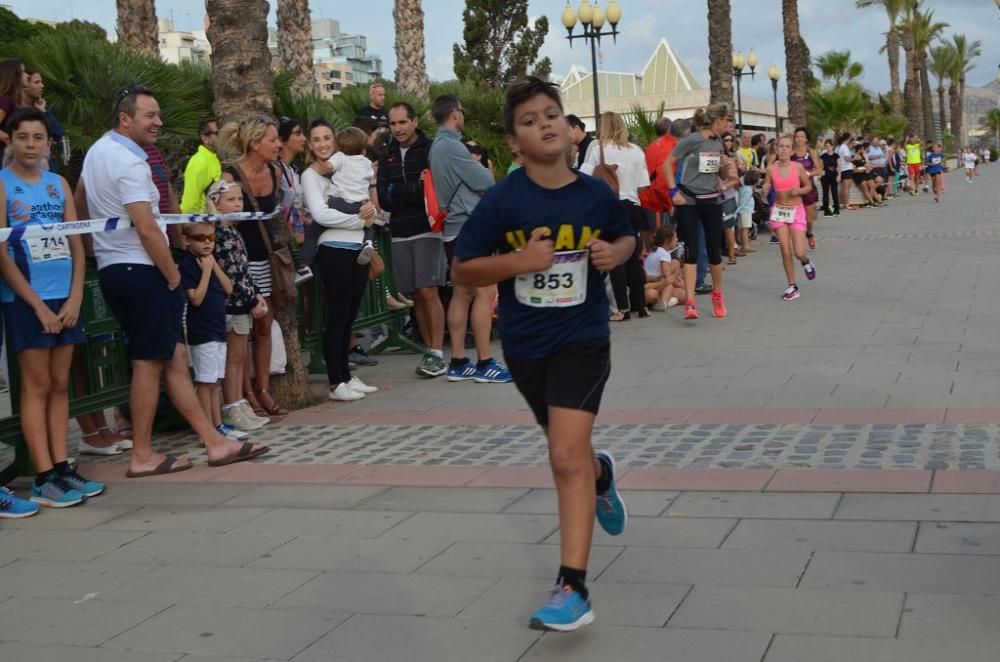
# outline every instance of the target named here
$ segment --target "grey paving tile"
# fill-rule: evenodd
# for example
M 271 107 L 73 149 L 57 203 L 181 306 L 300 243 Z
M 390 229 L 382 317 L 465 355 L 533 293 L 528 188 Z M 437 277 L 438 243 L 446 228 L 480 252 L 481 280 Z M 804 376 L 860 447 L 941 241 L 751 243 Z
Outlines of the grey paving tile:
M 558 526 L 558 518 L 552 515 L 457 513 L 430 513 L 420 512 L 384 534 L 380 538 L 404 541 L 436 541 L 449 542 L 464 541 L 526 543 L 544 541 Z
M 114 550 L 100 558 L 101 562 L 118 563 L 179 564 L 197 564 L 213 566 L 242 566 L 287 542 L 292 537 L 285 535 L 255 534 L 184 533 L 163 531 L 146 534 L 142 538 Z M 109 535 L 109 531 L 101 535 Z
M 620 493 L 627 505 L 630 516 L 635 517 L 654 517 L 660 515 L 674 499 L 678 496 L 678 492 L 670 492 L 650 490 L 646 491 L 633 490 Z M 558 508 L 555 489 L 534 489 L 505 509 L 504 513 L 558 514 Z
M 568 637 L 547 634 L 531 648 L 522 660 L 543 660 L 547 662 L 603 662 L 610 660 L 625 662 L 657 661 L 664 662 L 758 662 L 766 649 L 770 635 L 762 633 L 709 630 L 682 630 L 599 626 L 585 629 Z M 599 614 L 597 622 L 603 623 L 603 614 Z
M 482 577 L 529 577 L 542 578 L 554 581 L 559 565 L 559 552 L 557 546 L 501 543 L 458 542 L 417 570 L 418 574 L 431 574 Z M 591 551 L 587 576 L 596 577 L 621 553 L 622 547 L 594 546 Z
M 424 487 L 393 487 L 365 502 L 359 509 L 366 510 L 386 510 L 404 512 L 492 513 L 499 513 L 528 492 L 528 489 L 510 488 Z
M 690 586 L 682 585 L 597 581 L 587 585 L 601 626 L 618 626 L 658 628 L 663 626 L 689 590 Z M 529 621 L 530 615 L 544 603 L 551 588 L 551 581 L 528 578 L 503 578 L 459 614 L 463 618 L 500 620 L 524 625 Z
M 126 600 L 154 600 L 158 602 L 185 605 L 210 605 L 252 607 L 262 607 L 276 601 L 288 593 L 302 586 L 315 577 L 318 573 L 309 571 L 251 568 L 236 568 L 190 565 L 186 566 L 163 566 L 109 593 L 107 599 Z
M 443 551 L 451 545 L 451 541 L 411 540 L 402 545 L 399 541 L 388 539 L 345 539 L 302 536 L 262 556 L 251 563 L 249 567 L 277 568 L 404 573 L 412 572 Z
M 781 550 L 758 551 L 637 547 L 630 547 L 602 574 L 592 567 L 588 576 L 600 576 L 600 581 L 631 582 L 652 582 L 678 584 L 794 587 L 810 556 L 809 551 Z
M 21 598 L 0 603 L 0 617 L 4 623 L 3 638 L 8 641 L 62 644 L 80 646 L 96 646 L 148 619 L 164 609 L 164 604 L 94 600 L 78 602 L 66 599 Z
M 727 517 L 732 518 L 827 519 L 831 517 L 841 497 L 839 494 L 792 494 L 740 492 L 732 493 L 691 492 L 681 494 L 671 505 L 664 515 L 668 517 Z
M 696 585 L 669 622 L 668 627 L 706 628 L 781 633 L 829 634 L 894 637 L 904 596 L 897 593 L 869 593 L 842 591 L 792 589 L 765 587 L 713 587 Z
M 811 588 L 849 589 L 867 591 L 887 591 L 966 594 L 1000 593 L 1000 575 L 996 557 L 918 554 L 881 554 L 846 552 L 817 552 L 812 560 L 801 582 L 801 586 Z
M 191 533 L 222 533 L 258 516 L 268 511 L 260 508 L 218 508 L 211 506 L 177 506 L 171 507 L 147 506 L 101 525 L 97 530 L 166 531 L 177 531 Z
M 497 582 L 495 578 L 450 577 L 380 573 L 349 573 L 327 572 L 289 593 L 273 605 L 277 608 L 335 611 L 351 613 L 412 615 L 417 616 L 454 616 Z
M 66 561 L 36 561 L 20 560 L 0 568 L 0 585 L 4 594 L 12 596 L 80 600 L 103 596 L 120 586 L 153 571 L 152 566 L 110 564 L 95 562 L 90 563 Z M 147 597 L 138 601 L 152 602 Z
M 376 494 L 386 489 L 380 486 L 323 485 L 296 485 L 260 485 L 229 500 L 225 505 L 231 506 L 278 508 L 308 508 L 351 509 Z
M 33 662 L 174 662 L 180 658 L 177 653 L 159 653 L 113 650 L 104 648 L 16 642 L 0 642 L 0 659 L 9 661 L 26 660 Z
M 255 657 L 239 657 L 223 656 L 207 654 L 185 654 L 177 662 L 273 662 L 274 658 L 267 660 L 263 658 Z
M 23 519 L 5 520 L 4 527 L 31 529 L 86 530 L 139 510 L 134 506 L 103 506 L 98 502 L 77 507 L 58 509 L 47 509 L 44 517 L 38 516 Z
M 631 517 L 623 534 L 611 536 L 604 532 L 599 526 L 595 526 L 594 537 L 594 545 L 611 545 L 667 547 L 717 548 L 733 528 L 737 520 L 721 519 L 670 519 L 651 517 Z M 560 539 L 560 535 L 557 530 L 545 542 L 558 545 Z
M 907 595 L 899 635 L 901 639 L 933 640 L 938 639 L 973 642 L 990 645 L 994 661 L 1000 648 L 1000 631 L 996 628 L 1000 617 L 1000 595 L 933 595 L 916 593 Z
M 0 560 L 11 560 L 88 561 L 144 536 L 142 532 L 99 532 L 68 530 L 24 529 L 14 529 L 5 532 L 0 538 Z
M 412 515 L 408 513 L 401 513 L 306 509 L 276 508 L 231 530 L 235 533 L 255 534 L 260 533 L 295 536 L 323 536 L 347 538 L 373 538 Z
M 853 662 L 940 662 L 944 660 L 960 660 L 964 662 L 996 662 L 996 650 L 991 646 L 980 643 L 953 640 L 937 641 L 908 641 L 859 637 L 800 635 L 779 634 L 774 638 L 764 662 Z
M 914 551 L 922 553 L 991 555 L 1000 556 L 1000 524 L 986 523 L 925 522 L 921 521 Z
M 875 522 L 788 520 L 741 520 L 723 546 L 727 549 L 785 549 L 839 551 L 910 552 L 916 531 L 916 522 Z
M 1000 500 L 997 496 L 984 495 L 902 494 L 896 495 L 874 494 L 846 494 L 835 514 L 835 519 L 880 520 L 980 521 L 1000 521 L 1000 507 L 994 507 Z
M 346 614 L 310 612 L 295 612 L 273 609 L 253 609 L 229 607 L 185 606 L 174 606 L 128 631 L 106 642 L 104 647 L 137 650 L 170 651 L 189 653 L 229 655 L 239 659 L 258 658 L 289 659 L 309 646 L 347 618 Z
M 524 627 L 492 621 L 479 621 L 380 615 L 356 615 L 295 658 L 296 662 L 356 662 L 380 660 L 405 660 L 409 662 L 468 662 L 471 656 L 478 662 L 512 662 L 519 659 L 541 634 Z
M 116 484 L 109 488 L 106 494 L 99 497 L 102 504 L 133 506 L 153 505 L 158 506 L 183 505 L 188 506 L 196 505 L 213 506 L 221 504 L 253 489 L 252 485 L 235 483 L 219 484 L 185 484 L 181 490 L 176 484 L 166 483 L 146 483 L 142 484 Z

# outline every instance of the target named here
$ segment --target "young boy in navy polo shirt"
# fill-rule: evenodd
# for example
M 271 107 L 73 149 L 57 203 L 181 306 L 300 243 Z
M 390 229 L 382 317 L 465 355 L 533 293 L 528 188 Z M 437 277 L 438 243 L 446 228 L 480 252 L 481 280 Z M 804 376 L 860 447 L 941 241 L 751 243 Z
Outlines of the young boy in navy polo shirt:
M 554 590 L 545 605 L 531 616 L 531 628 L 569 632 L 594 620 L 585 580 L 595 518 L 610 535 L 620 535 L 627 522 L 627 511 L 614 482 L 614 460 L 608 452 L 592 450 L 591 433 L 610 368 L 610 336 L 604 280 L 607 273 L 633 255 L 635 238 L 617 197 L 605 182 L 569 169 L 566 158 L 570 135 L 557 87 L 531 76 L 508 87 L 503 112 L 508 147 L 523 155 L 524 165 L 487 191 L 458 236 L 452 273 L 456 284 L 481 287 L 498 282 L 500 330 L 505 358 L 515 383 L 547 436 L 550 460 L 559 500 L 561 562 Z
M 188 252 L 181 260 L 178 267 L 188 303 L 186 317 L 187 340 L 197 396 L 206 416 L 223 436 L 239 440 L 247 439 L 247 434 L 222 422 L 220 384 L 225 375 L 227 347 L 226 338 L 226 299 L 233 289 L 231 281 L 213 257 L 216 238 L 216 227 L 210 223 L 192 223 L 183 226 L 184 241 Z

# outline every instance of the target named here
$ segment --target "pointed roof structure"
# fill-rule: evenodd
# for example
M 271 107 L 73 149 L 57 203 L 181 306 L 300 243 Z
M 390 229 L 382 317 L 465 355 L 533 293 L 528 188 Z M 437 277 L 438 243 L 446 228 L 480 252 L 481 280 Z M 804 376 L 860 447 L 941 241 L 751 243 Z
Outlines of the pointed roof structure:
M 647 95 L 661 95 L 699 90 L 703 88 L 694 77 L 687 66 L 677 55 L 665 38 L 661 39 L 642 72 L 642 94 Z

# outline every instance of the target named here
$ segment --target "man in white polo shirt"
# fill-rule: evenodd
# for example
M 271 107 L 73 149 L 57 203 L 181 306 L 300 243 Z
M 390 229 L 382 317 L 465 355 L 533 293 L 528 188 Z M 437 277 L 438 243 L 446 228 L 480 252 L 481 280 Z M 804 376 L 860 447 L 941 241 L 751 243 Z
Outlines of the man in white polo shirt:
M 140 477 L 178 472 L 192 467 L 188 460 L 153 452 L 151 443 L 152 425 L 159 396 L 161 375 L 165 375 L 168 397 L 206 445 L 210 465 L 219 466 L 252 458 L 267 452 L 267 446 L 236 442 L 220 435 L 205 416 L 197 400 L 189 372 L 187 351 L 183 340 L 182 321 L 185 302 L 179 270 L 172 259 L 163 222 L 159 219 L 158 196 L 143 146 L 155 144 L 162 123 L 158 105 L 152 91 L 133 84 L 116 92 L 113 108 L 116 126 L 93 145 L 86 155 L 75 199 L 81 218 L 129 217 L 135 227 L 92 234 L 102 293 L 127 335 L 133 370 L 130 397 L 134 445 L 127 477 Z

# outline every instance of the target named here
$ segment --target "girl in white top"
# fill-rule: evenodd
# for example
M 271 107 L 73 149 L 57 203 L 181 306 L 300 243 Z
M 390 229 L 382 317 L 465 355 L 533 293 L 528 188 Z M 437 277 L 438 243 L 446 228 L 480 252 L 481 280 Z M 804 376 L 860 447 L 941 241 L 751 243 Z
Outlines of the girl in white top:
M 967 180 L 970 184 L 976 173 L 977 157 L 974 151 L 970 148 L 964 148 L 961 156 L 966 173 Z
M 687 300 L 679 263 L 673 260 L 671 253 L 678 247 L 674 230 L 666 224 L 658 228 L 647 244 L 648 253 L 643 264 L 646 278 L 645 293 L 646 301 L 652 310 L 660 312 Z
M 615 170 L 618 180 L 618 195 L 628 214 L 630 223 L 636 235 L 636 251 L 632 258 L 613 270 L 610 275 L 618 311 L 610 316 L 611 321 L 624 321 L 630 319 L 630 311 L 636 312 L 640 318 L 648 316 L 645 305 L 643 272 L 639 257 L 642 243 L 639 237 L 640 230 L 645 229 L 645 217 L 639 205 L 639 192 L 648 187 L 650 183 L 643 150 L 630 142 L 628 128 L 620 115 L 612 112 L 604 112 L 601 117 L 597 140 L 591 142 L 580 170 L 585 174 L 592 175 L 603 158 L 604 163 Z

